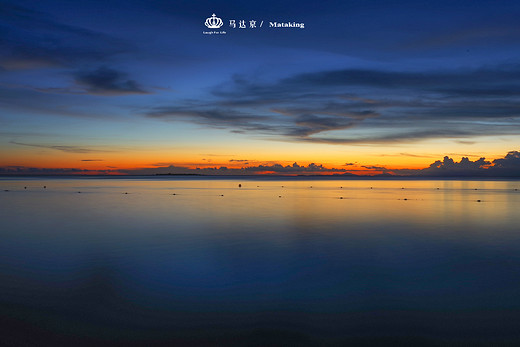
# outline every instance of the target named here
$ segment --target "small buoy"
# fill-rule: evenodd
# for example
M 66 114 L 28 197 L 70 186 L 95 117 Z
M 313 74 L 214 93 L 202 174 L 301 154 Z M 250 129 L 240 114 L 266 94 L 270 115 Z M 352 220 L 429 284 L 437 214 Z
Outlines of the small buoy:
M 477 200 L 477 202 L 481 202 L 481 200 Z
M 220 195 L 222 197 L 225 195 L 222 195 L 224 194 Z
M 373 189 L 373 187 L 370 187 L 370 189 Z
M 474 190 L 478 190 L 476 187 Z
M 76 192 L 79 193 L 81 193 L 81 191 Z
M 45 189 L 48 187 L 44 186 L 42 187 Z
M 280 198 L 283 196 L 278 196 Z
M 341 190 L 343 187 L 340 187 Z
M 441 188 L 436 188 L 438 190 Z
M 124 194 L 128 194 L 126 191 Z
M 174 195 L 176 195 L 176 193 L 171 194 Z
M 313 188 L 311 185 L 310 188 Z
M 7 190 L 3 190 L 6 192 L 10 191 L 6 189 Z
M 407 201 L 409 199 L 405 198 L 403 200 Z
M 405 189 L 403 186 L 401 189 Z
M 241 185 L 240 183 L 238 186 L 239 188 L 243 186 Z
M 338 198 L 341 199 L 343 199 L 343 197 Z
M 26 185 L 24 188 L 25 189 L 27 189 Z

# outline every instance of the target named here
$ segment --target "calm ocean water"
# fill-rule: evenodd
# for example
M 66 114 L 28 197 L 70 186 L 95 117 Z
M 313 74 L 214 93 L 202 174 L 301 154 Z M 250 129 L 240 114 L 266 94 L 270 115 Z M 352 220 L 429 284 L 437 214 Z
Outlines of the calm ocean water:
M 400 180 L 335 180 L 215 179 L 155 177 L 141 178 L 0 178 L 0 336 L 5 345 L 152 345 L 197 346 L 415 345 L 426 346 L 462 345 L 481 346 L 520 345 L 520 181 Z

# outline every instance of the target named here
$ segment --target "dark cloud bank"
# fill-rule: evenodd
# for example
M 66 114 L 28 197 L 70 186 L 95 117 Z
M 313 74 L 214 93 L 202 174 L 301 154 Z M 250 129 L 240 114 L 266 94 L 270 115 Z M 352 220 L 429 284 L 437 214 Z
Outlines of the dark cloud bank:
M 458 163 L 446 155 L 443 160 L 437 160 L 428 167 L 423 169 L 403 169 L 395 170 L 380 166 L 361 165 L 360 167 L 377 173 L 368 172 L 353 174 L 361 170 L 342 168 L 327 168 L 320 164 L 312 163 L 306 166 L 295 163 L 291 165 L 271 164 L 265 164 L 235 168 L 222 167 L 191 168 L 173 165 L 156 167 L 129 169 L 90 170 L 75 168 L 61 168 L 57 169 L 47 168 L 35 168 L 19 166 L 0 167 L 0 174 L 5 175 L 57 175 L 98 174 L 149 175 L 206 175 L 211 176 L 252 175 L 286 175 L 290 176 L 299 175 L 305 176 L 318 175 L 331 175 L 335 177 L 354 177 L 359 176 L 366 177 L 367 175 L 375 177 L 464 177 L 501 177 L 520 178 L 520 151 L 511 151 L 503 158 L 488 161 L 484 158 L 473 161 L 464 156 Z M 350 168 L 354 163 L 347 163 Z
M 517 97 L 520 92 L 520 65 L 511 64 L 469 69 L 460 68 L 424 71 L 392 71 L 361 69 L 345 69 L 297 74 L 271 82 L 260 82 L 253 76 L 234 76 L 231 80 L 213 88 L 209 98 L 197 100 L 178 100 L 175 104 L 154 106 L 145 112 L 146 117 L 168 121 L 187 121 L 212 127 L 228 129 L 233 132 L 263 135 L 281 141 L 362 145 L 402 143 L 441 138 L 468 142 L 472 137 L 514 135 L 520 134 L 520 105 Z
M 83 71 L 75 74 L 75 83 L 85 88 L 86 92 L 93 94 L 104 95 L 144 94 L 148 94 L 136 81 L 129 79 L 125 73 L 106 67 L 101 67 L 92 71 Z

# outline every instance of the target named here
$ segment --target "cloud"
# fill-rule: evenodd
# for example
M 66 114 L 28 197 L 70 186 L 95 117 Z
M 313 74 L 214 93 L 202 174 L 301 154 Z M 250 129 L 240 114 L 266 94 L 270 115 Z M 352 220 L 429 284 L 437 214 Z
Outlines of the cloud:
M 493 173 L 497 172 L 502 175 L 507 176 L 513 176 L 520 177 L 520 151 L 510 151 L 504 158 L 498 159 L 493 160 L 493 165 L 490 169 Z
M 449 69 L 425 71 L 393 71 L 361 69 L 342 69 L 295 74 L 272 82 L 261 82 L 254 76 L 233 76 L 231 80 L 214 87 L 208 97 L 198 100 L 180 100 L 174 105 L 153 106 L 144 113 L 148 117 L 166 120 L 185 121 L 228 130 L 235 133 L 263 135 L 278 141 L 360 145 L 409 143 L 433 139 L 449 139 L 471 145 L 474 137 L 483 136 L 520 135 L 520 102 L 516 96 L 520 91 L 520 65 L 510 64 L 471 69 Z
M 83 153 L 106 152 L 113 152 L 109 150 L 104 150 L 87 148 L 78 146 L 62 145 L 54 145 L 34 144 L 24 143 L 12 141 L 9 142 L 17 145 L 24 146 L 42 148 L 51 149 L 69 153 Z
M 372 165 L 364 165 L 361 167 L 371 170 L 384 171 L 388 171 L 389 169 L 385 168 L 387 167 Z
M 487 17 L 466 27 L 453 28 L 443 28 L 439 32 L 435 32 L 426 37 L 421 37 L 421 39 L 408 42 L 402 46 L 406 49 L 427 49 L 449 46 L 459 46 L 463 45 L 467 47 L 478 42 L 495 41 L 508 42 L 512 44 L 516 43 L 520 37 L 520 30 L 516 24 L 516 19 L 506 18 L 513 21 L 504 22 L 504 18 L 501 18 L 502 22 L 486 22 L 491 18 Z
M 446 155 L 442 161 L 438 160 L 431 164 L 428 168 L 421 170 L 421 173 L 425 175 L 453 176 L 462 176 L 479 175 L 491 162 L 485 160 L 485 158 L 481 158 L 475 161 L 471 161 L 468 157 L 463 157 L 460 162 L 456 162 Z
M 110 170 L 92 170 L 76 168 L 39 168 L 35 167 L 15 166 L 9 166 L 5 167 L 0 167 L 0 174 L 5 175 L 70 175 L 87 174 L 91 175 L 98 174 L 109 174 L 113 172 Z
M 475 160 L 464 157 L 458 162 L 447 156 L 434 162 L 424 169 L 393 169 L 379 165 L 359 165 L 364 169 L 330 168 L 326 167 L 321 164 L 312 163 L 307 165 L 300 165 L 295 162 L 290 165 L 285 165 L 275 162 L 271 162 L 255 165 L 240 159 L 231 159 L 230 162 L 241 162 L 245 165 L 240 168 L 229 168 L 225 166 L 213 167 L 192 168 L 173 164 L 158 163 L 151 167 L 124 169 L 108 166 L 106 170 L 94 170 L 75 168 L 41 168 L 18 166 L 12 166 L 0 167 L 0 174 L 21 174 L 48 175 L 57 174 L 117 174 L 140 175 L 212 175 L 216 176 L 237 175 L 290 175 L 294 176 L 301 175 L 329 175 L 351 177 L 357 176 L 354 172 L 367 176 L 367 170 L 374 171 L 381 171 L 383 176 L 438 177 L 520 177 L 520 151 L 509 151 L 504 157 L 489 161 L 482 157 Z M 358 163 L 346 163 L 342 166 L 354 166 Z M 102 161 L 97 159 L 85 159 L 81 161 Z
M 332 173 L 350 175 L 346 169 L 331 168 L 327 168 L 320 164 L 312 163 L 306 166 L 295 163 L 291 165 L 284 165 L 276 163 L 251 166 L 247 166 L 240 168 L 217 167 L 209 168 L 195 168 L 195 169 L 173 165 L 161 167 L 149 168 L 127 169 L 119 170 L 121 173 L 137 175 L 178 174 L 219 175 L 246 175 L 267 174 L 290 175 L 334 174 Z
M 2 23 L 2 30 L 6 30 L 8 34 L 2 35 L 0 42 L 0 67 L 7 70 L 31 69 L 45 67 L 69 67 L 84 63 L 104 61 L 113 55 L 131 50 L 130 45 L 123 41 L 102 33 L 75 26 L 64 24 L 56 20 L 48 13 L 30 9 L 17 5 L 0 3 L 0 19 Z
M 446 155 L 443 160 L 438 160 L 433 163 L 427 168 L 419 170 L 391 170 L 396 174 L 420 176 L 451 177 L 520 177 L 520 152 L 516 151 L 511 151 L 503 158 L 496 159 L 491 162 L 482 157 L 473 161 L 466 157 L 462 157 L 458 163 Z
M 398 154 L 380 154 L 379 156 L 385 157 L 386 156 L 395 157 L 399 157 L 403 156 L 421 158 L 433 158 L 436 156 L 430 155 L 413 154 L 411 153 L 402 152 Z
M 75 82 L 79 85 L 85 88 L 88 93 L 102 95 L 113 95 L 136 94 L 147 94 L 148 92 L 143 89 L 136 81 L 127 78 L 126 74 L 107 67 L 101 67 L 95 70 L 79 72 L 75 74 Z

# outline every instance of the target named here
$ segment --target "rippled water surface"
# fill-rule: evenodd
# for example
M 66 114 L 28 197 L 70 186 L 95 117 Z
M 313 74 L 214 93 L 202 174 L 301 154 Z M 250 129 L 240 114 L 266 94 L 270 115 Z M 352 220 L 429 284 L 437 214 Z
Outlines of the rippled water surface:
M 156 177 L 150 178 L 0 178 L 0 333 L 5 344 L 93 345 L 97 344 L 130 345 L 227 346 L 384 345 L 520 345 L 520 181 L 388 180 L 217 179 Z

